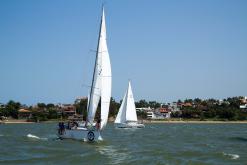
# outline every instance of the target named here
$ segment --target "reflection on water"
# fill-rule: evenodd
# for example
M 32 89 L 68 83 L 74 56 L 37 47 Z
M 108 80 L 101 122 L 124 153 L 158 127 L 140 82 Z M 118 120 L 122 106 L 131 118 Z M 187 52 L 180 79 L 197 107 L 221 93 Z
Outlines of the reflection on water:
M 97 151 L 104 156 L 108 157 L 110 160 L 112 165 L 113 164 L 118 164 L 122 163 L 126 160 L 127 160 L 129 156 L 127 152 L 125 151 L 123 151 L 117 150 L 117 148 L 111 145 L 99 145 L 96 147 L 96 151 Z
M 232 154 L 226 153 L 223 152 L 223 155 L 229 157 L 229 158 L 234 160 L 239 158 L 240 156 L 236 154 Z
M 43 138 L 30 134 L 28 134 L 27 137 L 31 139 L 42 140 L 48 140 L 48 138 Z

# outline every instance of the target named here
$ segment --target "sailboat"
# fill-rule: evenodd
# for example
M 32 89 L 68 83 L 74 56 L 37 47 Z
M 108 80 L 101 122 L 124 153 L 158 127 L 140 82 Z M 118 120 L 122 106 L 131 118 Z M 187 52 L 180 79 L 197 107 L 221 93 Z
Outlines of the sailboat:
M 118 113 L 114 123 L 115 123 L 116 127 L 119 128 L 143 128 L 145 127 L 144 124 L 138 123 L 136 109 L 133 94 L 130 81 L 129 80 L 128 87 L 128 88 L 124 96 Z
M 108 119 L 109 108 L 110 104 L 112 80 L 111 67 L 109 55 L 107 46 L 106 37 L 106 30 L 105 19 L 104 8 L 103 6 L 98 40 L 96 56 L 93 74 L 92 83 L 88 100 L 87 111 L 87 120 L 84 125 L 80 126 L 80 125 L 73 129 L 69 128 L 64 128 L 60 133 L 59 138 L 68 138 L 87 141 L 94 141 L 103 140 L 101 136 L 102 130 L 106 127 Z M 94 121 L 96 112 L 100 99 L 101 101 L 101 116 L 95 125 Z

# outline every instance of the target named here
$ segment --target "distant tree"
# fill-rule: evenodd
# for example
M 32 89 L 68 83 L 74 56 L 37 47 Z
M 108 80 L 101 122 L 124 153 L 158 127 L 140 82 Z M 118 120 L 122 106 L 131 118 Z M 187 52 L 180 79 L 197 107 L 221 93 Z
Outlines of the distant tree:
M 205 119 L 206 118 L 215 118 L 216 116 L 216 111 L 214 109 L 210 109 L 210 110 L 204 112 Z
M 186 99 L 185 98 L 184 103 L 191 103 L 192 105 L 193 101 L 192 99 Z
M 237 116 L 237 111 L 233 109 L 229 108 L 225 109 L 223 109 L 217 110 L 217 113 L 218 117 L 222 119 L 235 120 Z
M 147 101 L 145 100 L 141 100 L 135 103 L 136 107 L 140 108 L 143 107 L 148 107 L 149 105 Z
M 149 107 L 153 108 L 157 108 L 161 107 L 161 103 L 159 103 L 155 101 L 149 101 L 148 104 Z
M 32 118 L 30 120 L 35 122 L 46 121 L 48 120 L 48 113 L 39 111 L 33 111 L 32 114 Z
M 174 118 L 180 118 L 182 116 L 182 112 L 180 111 L 174 111 L 176 112 L 171 112 L 171 117 Z
M 80 102 L 76 104 L 75 102 L 76 111 L 77 113 L 83 115 L 83 116 L 87 116 L 87 109 L 88 99 L 84 99 L 80 100 Z
M 21 105 L 19 102 L 15 102 L 12 100 L 11 100 L 6 104 L 5 111 L 6 109 L 5 114 L 7 112 L 6 116 L 10 116 L 17 119 L 18 117 L 18 110 L 20 109 Z
M 52 103 L 50 103 L 46 105 L 47 110 L 48 109 L 55 108 L 55 105 Z
M 117 115 L 118 111 L 118 110 L 120 107 L 120 103 L 116 102 L 114 98 L 113 100 L 112 96 L 111 99 L 109 111 L 109 117 L 113 117 Z
M 49 108 L 48 111 L 47 118 L 50 119 L 57 119 L 62 116 L 58 115 L 58 113 L 55 109 Z
M 137 111 L 137 115 L 139 119 L 146 119 L 147 117 L 147 113 L 144 111 Z
M 198 105 L 201 104 L 202 100 L 198 98 L 195 98 L 194 101 L 194 103 Z
M 192 107 L 187 107 L 183 109 L 182 112 L 181 116 L 184 118 L 200 118 L 202 114 L 202 111 L 194 108 Z
M 206 106 L 208 105 L 207 102 L 208 101 L 203 100 L 201 103 L 201 105 Z
M 38 106 L 39 110 L 46 110 L 46 104 L 44 103 L 37 103 L 37 108 Z
M 233 97 L 231 98 L 227 98 L 227 101 L 231 104 L 228 106 L 235 108 L 239 108 L 239 106 L 241 103 L 241 98 L 243 97 Z

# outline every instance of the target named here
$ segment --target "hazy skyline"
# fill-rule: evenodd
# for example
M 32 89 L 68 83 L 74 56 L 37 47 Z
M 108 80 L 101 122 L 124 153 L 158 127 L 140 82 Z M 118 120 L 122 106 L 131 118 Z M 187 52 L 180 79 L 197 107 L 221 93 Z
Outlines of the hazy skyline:
M 177 0 L 173 1 L 159 0 L 127 0 L 121 1 L 107 0 L 105 6 L 108 46 L 112 67 L 112 97 L 118 100 L 122 99 L 128 84 L 128 79 L 132 80 L 132 87 L 135 100 L 143 99 L 167 102 L 189 98 L 222 98 L 247 95 L 247 63 L 247 1 L 217 0 L 200 1 L 192 0 L 185 1 Z M 96 50 L 101 12 L 101 1 L 97 0 L 82 1 L 48 0 L 37 1 L 27 0 L 1 0 L 0 5 L 0 76 L 0 102 L 5 103 L 11 99 L 26 104 L 34 104 L 38 102 L 53 103 L 71 103 L 79 96 L 87 96 L 92 77 L 92 71 L 96 53 L 91 50 Z

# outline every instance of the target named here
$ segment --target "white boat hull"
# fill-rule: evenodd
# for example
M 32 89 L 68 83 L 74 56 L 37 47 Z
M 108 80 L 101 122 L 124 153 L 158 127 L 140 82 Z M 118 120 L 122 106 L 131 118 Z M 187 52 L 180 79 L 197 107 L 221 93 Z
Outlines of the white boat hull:
M 87 142 L 101 141 L 103 140 L 101 136 L 100 131 L 96 130 L 90 130 L 86 128 L 79 128 L 75 129 L 65 129 L 63 133 L 58 135 L 60 137 L 58 138 L 67 139 L 81 140 L 86 142 L 89 141 Z
M 117 123 L 115 124 L 117 128 L 143 128 L 146 126 L 144 124 L 136 123 Z

